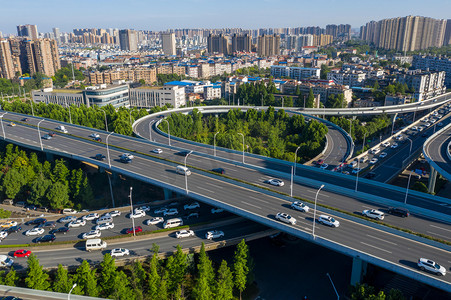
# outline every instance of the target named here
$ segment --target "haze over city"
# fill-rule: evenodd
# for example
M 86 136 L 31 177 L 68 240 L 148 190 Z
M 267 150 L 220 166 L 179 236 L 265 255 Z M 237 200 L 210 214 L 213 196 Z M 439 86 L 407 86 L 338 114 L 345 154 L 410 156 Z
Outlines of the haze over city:
M 442 19 L 448 18 L 451 10 L 451 1 L 433 0 L 425 2 L 420 0 L 404 1 L 381 0 L 376 2 L 348 0 L 303 1 L 290 0 L 272 1 L 250 0 L 246 1 L 232 0 L 226 2 L 220 1 L 194 0 L 148 1 L 144 0 L 122 1 L 114 0 L 110 1 L 102 0 L 91 1 L 81 0 L 76 2 L 51 0 L 39 1 L 24 0 L 24 1 L 9 1 L 7 6 L 2 7 L 2 16 L 0 20 L 0 30 L 4 33 L 16 33 L 16 24 L 37 24 L 40 32 L 48 32 L 54 27 L 58 27 L 63 31 L 69 32 L 74 28 L 129 28 L 158 31 L 177 28 L 210 28 L 237 27 L 253 29 L 258 28 L 281 27 L 318 26 L 323 27 L 327 24 L 338 24 L 345 23 L 357 28 L 369 21 L 408 15 L 426 15 L 433 18 Z

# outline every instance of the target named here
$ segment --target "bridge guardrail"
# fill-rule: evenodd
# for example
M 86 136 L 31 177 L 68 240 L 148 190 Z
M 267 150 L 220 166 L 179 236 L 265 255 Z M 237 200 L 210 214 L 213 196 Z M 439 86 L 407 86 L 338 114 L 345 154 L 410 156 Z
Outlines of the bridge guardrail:
M 449 124 L 442 128 L 441 130 L 437 131 L 427 139 L 423 145 L 422 150 L 423 155 L 430 165 L 434 167 L 434 169 L 444 176 L 449 180 L 450 180 L 451 176 L 451 174 L 450 174 L 441 168 L 430 158 L 426 149 L 427 145 L 436 137 L 444 131 L 449 130 L 447 129 L 451 128 L 451 123 L 449 123 Z M 450 144 L 451 145 L 451 140 L 449 144 L 448 143 L 447 155 L 450 160 L 451 160 L 451 155 L 449 152 L 449 146 Z

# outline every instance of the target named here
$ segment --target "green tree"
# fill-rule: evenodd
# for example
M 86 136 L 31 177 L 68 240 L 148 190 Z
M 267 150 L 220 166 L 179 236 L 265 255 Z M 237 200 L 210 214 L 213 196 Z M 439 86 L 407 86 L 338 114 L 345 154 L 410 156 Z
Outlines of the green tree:
M 33 289 L 40 290 L 48 290 L 50 286 L 49 279 L 49 275 L 44 271 L 37 258 L 34 254 L 31 254 L 27 261 L 28 267 L 27 272 L 27 276 L 25 280 L 26 287 Z
M 6 273 L 5 279 L 3 284 L 9 286 L 17 286 L 17 281 L 18 283 L 19 278 L 16 272 L 12 266 L 10 270 L 7 274 Z
M 65 185 L 68 185 L 68 179 L 69 171 L 66 165 L 66 162 L 62 159 L 55 161 L 55 166 L 54 166 L 51 178 L 54 183 L 59 182 Z
M 48 202 L 51 207 L 57 209 L 61 209 L 65 207 L 69 206 L 68 186 L 60 182 L 56 182 L 47 189 L 46 196 Z
M 10 169 L 3 178 L 3 182 L 2 187 L 4 193 L 7 198 L 14 199 L 21 189 L 26 182 L 25 183 L 25 178 L 20 174 L 18 170 L 14 169 Z
M 149 264 L 148 281 L 148 295 L 150 299 L 156 299 L 158 296 L 160 283 L 162 279 L 158 273 L 158 258 L 157 254 L 154 253 L 151 259 Z
M 234 266 L 233 264 L 234 272 L 234 279 L 235 287 L 239 290 L 240 294 L 240 300 L 241 298 L 241 293 L 245 290 L 247 282 L 247 278 L 249 270 L 248 265 L 249 250 L 248 247 L 243 239 L 237 246 L 234 256 Z
M 386 299 L 389 300 L 405 300 L 405 298 L 400 290 L 396 289 L 391 289 L 388 294 Z
M 204 300 L 209 300 L 213 298 L 214 292 L 213 294 L 214 280 L 214 272 L 211 261 L 206 254 L 205 247 L 204 243 L 202 243 L 199 255 L 199 262 L 197 266 L 198 272 L 198 276 L 194 287 L 193 292 L 195 299 Z
M 100 286 L 102 289 L 102 294 L 106 297 L 110 297 L 115 289 L 117 270 L 116 271 L 115 261 L 109 253 L 105 254 L 102 262 L 100 265 L 101 270 L 99 282 Z
M 132 284 L 134 293 L 136 297 L 136 299 L 143 299 L 143 293 L 146 289 L 147 272 L 146 271 L 143 267 L 142 263 L 138 261 L 137 261 L 133 263 L 132 274 Z
M 215 292 L 215 299 L 218 300 L 226 300 L 233 299 L 233 286 L 234 288 L 233 276 L 232 272 L 228 266 L 227 265 L 227 261 L 223 260 L 218 270 Z
M 85 176 L 81 185 L 79 194 L 76 200 L 82 203 L 86 206 L 89 206 L 92 202 L 94 199 L 94 194 L 91 186 L 89 182 L 87 177 Z
M 68 293 L 72 287 L 73 285 L 72 279 L 69 276 L 67 269 L 66 269 L 60 264 L 59 263 L 58 268 L 53 281 L 53 285 L 52 290 L 55 292 L 64 293 Z
M 158 288 L 158 293 L 156 298 L 150 298 L 152 299 L 165 300 L 169 299 L 168 284 L 168 275 L 166 270 L 161 279 L 160 284 Z
M 124 299 L 131 300 L 136 299 L 135 295 L 134 295 L 132 290 L 130 287 L 129 281 L 126 274 L 122 271 L 118 271 L 114 276 L 113 279 L 114 279 L 112 292 L 109 297 L 111 297 L 114 299 Z
M 33 180 L 30 186 L 30 193 L 28 202 L 32 204 L 39 205 L 46 205 L 44 202 L 44 198 L 47 191 L 50 185 L 52 184 L 50 180 L 44 178 L 43 174 L 41 173 L 35 178 L 37 179 Z
M 419 191 L 421 192 L 426 193 L 428 192 L 428 188 L 427 187 L 424 183 L 420 181 L 416 181 L 412 188 L 414 190 Z
M 310 88 L 309 92 L 309 96 L 308 94 L 305 105 L 306 108 L 313 108 L 315 104 L 315 99 L 312 88 Z
M 184 279 L 187 271 L 187 263 L 186 254 L 184 254 L 180 245 L 177 245 L 177 249 L 175 253 L 167 259 L 166 267 L 168 272 L 168 291 L 173 295 L 177 289 L 179 285 L 183 284 Z
M 87 296 L 97 297 L 99 293 L 97 285 L 97 278 L 95 269 L 91 270 L 89 263 L 85 260 L 83 260 L 82 264 L 78 267 L 74 276 L 74 280 L 80 293 Z

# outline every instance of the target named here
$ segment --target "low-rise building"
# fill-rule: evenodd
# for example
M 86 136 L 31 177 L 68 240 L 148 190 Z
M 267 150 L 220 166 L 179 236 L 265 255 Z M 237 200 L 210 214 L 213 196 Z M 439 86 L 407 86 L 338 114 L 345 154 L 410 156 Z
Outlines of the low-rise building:
M 181 86 L 172 85 L 172 86 L 167 85 L 162 87 L 148 88 L 150 87 L 131 89 L 130 92 L 130 106 L 134 107 L 145 108 L 149 108 L 157 106 L 161 107 L 169 104 L 176 108 L 186 105 L 185 94 L 185 88 Z
M 276 65 L 278 66 L 275 65 L 271 66 L 271 75 L 276 78 L 287 77 L 291 78 L 292 79 L 300 80 L 312 78 L 320 78 L 320 69 L 318 68 L 312 68 L 294 67 L 282 66 Z
M 413 98 L 417 101 L 422 101 L 442 94 L 446 92 L 446 88 L 444 84 L 445 76 L 445 71 L 434 72 L 430 72 L 418 70 L 409 70 L 404 73 L 397 75 L 397 81 L 403 84 L 405 83 L 409 87 L 413 88 L 414 90 Z

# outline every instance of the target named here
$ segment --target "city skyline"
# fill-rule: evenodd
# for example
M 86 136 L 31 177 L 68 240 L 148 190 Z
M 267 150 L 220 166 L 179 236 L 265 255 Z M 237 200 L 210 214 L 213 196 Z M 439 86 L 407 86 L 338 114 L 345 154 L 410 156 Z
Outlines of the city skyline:
M 451 3 L 445 3 L 439 0 L 430 0 L 426 7 L 418 0 L 409 1 L 409 8 L 403 3 L 386 0 L 382 0 L 373 6 L 353 0 L 324 0 L 320 6 L 313 2 L 300 3 L 294 0 L 282 0 L 275 3 L 268 0 L 260 1 L 250 0 L 245 2 L 234 0 L 229 1 L 227 6 L 220 5 L 218 1 L 194 0 L 153 1 L 135 0 L 129 1 L 125 10 L 123 3 L 116 0 L 108 1 L 93 1 L 79 0 L 79 5 L 63 4 L 59 1 L 50 0 L 38 2 L 26 0 L 19 3 L 10 2 L 2 8 L 3 14 L 0 24 L 0 31 L 4 34 L 16 34 L 16 26 L 22 24 L 37 24 L 39 32 L 51 32 L 53 27 L 58 27 L 63 32 L 69 32 L 76 28 L 111 28 L 162 31 L 167 29 L 184 28 L 241 28 L 246 29 L 313 26 L 325 27 L 326 24 L 351 24 L 352 28 L 357 28 L 369 21 L 411 15 L 418 15 L 441 19 L 447 19 L 451 17 L 446 13 L 451 11 Z M 68 11 L 72 12 L 69 18 Z M 193 18 L 193 15 L 202 17 Z

